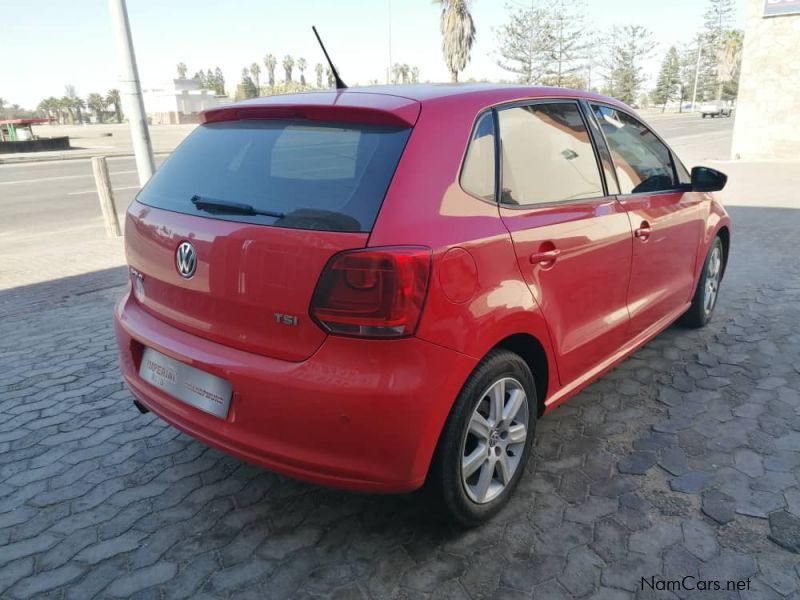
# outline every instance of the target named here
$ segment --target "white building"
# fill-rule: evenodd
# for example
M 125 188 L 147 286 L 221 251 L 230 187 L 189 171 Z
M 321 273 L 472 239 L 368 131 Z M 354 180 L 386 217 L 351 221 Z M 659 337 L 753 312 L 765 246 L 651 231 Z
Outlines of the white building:
M 143 89 L 143 95 L 145 110 L 150 118 L 152 124 L 196 123 L 199 112 L 231 101 L 227 96 L 217 96 L 213 90 L 202 89 L 199 82 L 193 79 L 175 79 L 160 87 L 155 88 Z

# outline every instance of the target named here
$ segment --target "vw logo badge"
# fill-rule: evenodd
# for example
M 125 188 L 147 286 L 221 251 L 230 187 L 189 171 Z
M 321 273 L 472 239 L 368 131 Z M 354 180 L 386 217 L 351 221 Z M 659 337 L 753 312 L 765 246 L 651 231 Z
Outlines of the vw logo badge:
M 176 253 L 176 264 L 179 274 L 184 278 L 189 279 L 195 274 L 197 266 L 197 261 L 196 250 L 190 242 L 184 240 L 178 247 Z

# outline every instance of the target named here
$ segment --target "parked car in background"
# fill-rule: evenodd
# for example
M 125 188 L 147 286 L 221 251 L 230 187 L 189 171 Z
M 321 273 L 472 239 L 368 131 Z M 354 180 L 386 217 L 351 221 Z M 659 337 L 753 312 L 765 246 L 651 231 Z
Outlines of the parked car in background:
M 200 126 L 170 156 L 129 207 L 124 229 L 132 287 L 115 308 L 115 326 L 123 375 L 141 411 L 152 411 L 179 429 L 223 451 L 281 473 L 320 484 L 368 492 L 407 492 L 426 485 L 456 523 L 475 525 L 502 509 L 523 475 L 539 418 L 619 363 L 679 318 L 692 328 L 706 325 L 714 312 L 730 246 L 732 222 L 712 192 L 725 186 L 724 174 L 698 166 L 690 173 L 662 139 L 624 104 L 596 94 L 547 88 L 480 85 L 420 85 L 365 88 L 260 98 L 204 112 Z
M 700 106 L 700 110 L 702 118 L 711 117 L 731 117 L 733 110 L 732 105 L 727 101 L 715 101 L 705 103 Z

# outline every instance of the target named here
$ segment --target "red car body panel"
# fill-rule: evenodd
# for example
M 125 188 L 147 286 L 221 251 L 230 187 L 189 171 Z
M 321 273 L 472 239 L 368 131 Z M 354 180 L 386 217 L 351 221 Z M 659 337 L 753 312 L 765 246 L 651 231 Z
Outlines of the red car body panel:
M 257 226 L 174 213 L 134 202 L 128 212 L 126 240 L 131 267 L 144 277 L 149 291 L 142 301 L 129 294 L 117 306 L 115 318 L 124 378 L 140 403 L 189 434 L 238 457 L 289 475 L 327 485 L 367 491 L 394 492 L 416 489 L 424 482 L 440 433 L 454 401 L 473 368 L 492 348 L 513 336 L 530 341 L 541 353 L 547 388 L 537 390 L 543 411 L 555 407 L 662 331 L 688 308 L 707 250 L 721 228 L 729 240 L 731 220 L 711 194 L 688 192 L 617 196 L 513 210 L 470 196 L 458 182 L 474 123 L 483 111 L 506 103 L 545 98 L 595 99 L 627 111 L 623 104 L 603 97 L 572 90 L 510 86 L 395 86 L 258 99 L 207 112 L 206 122 L 234 119 L 301 119 L 414 126 L 370 233 L 342 233 Z M 357 339 L 328 334 L 309 317 L 309 305 L 316 281 L 328 260 L 339 251 L 364 247 L 423 246 L 432 249 L 432 267 L 424 309 L 413 337 L 398 339 Z M 147 347 L 230 381 L 234 391 L 228 418 L 219 420 L 168 396 L 138 377 L 142 348 Z M 199 251 L 198 275 L 182 281 L 175 269 L 175 247 L 190 238 Z M 297 328 L 286 328 L 272 317 L 276 313 L 293 312 L 301 318 Z M 560 252 L 553 263 L 531 262 L 531 255 L 557 248 Z M 651 227 L 644 239 L 633 234 L 645 222 Z

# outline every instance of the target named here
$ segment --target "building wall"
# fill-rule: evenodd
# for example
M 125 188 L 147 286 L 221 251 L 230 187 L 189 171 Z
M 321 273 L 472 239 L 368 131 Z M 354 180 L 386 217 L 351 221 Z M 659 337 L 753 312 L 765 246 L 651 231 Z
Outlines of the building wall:
M 800 106 L 800 14 L 763 18 L 765 0 L 748 0 L 748 13 L 746 22 L 741 74 L 732 145 L 732 158 L 747 160 L 800 160 L 800 127 L 798 123 L 798 110 Z

